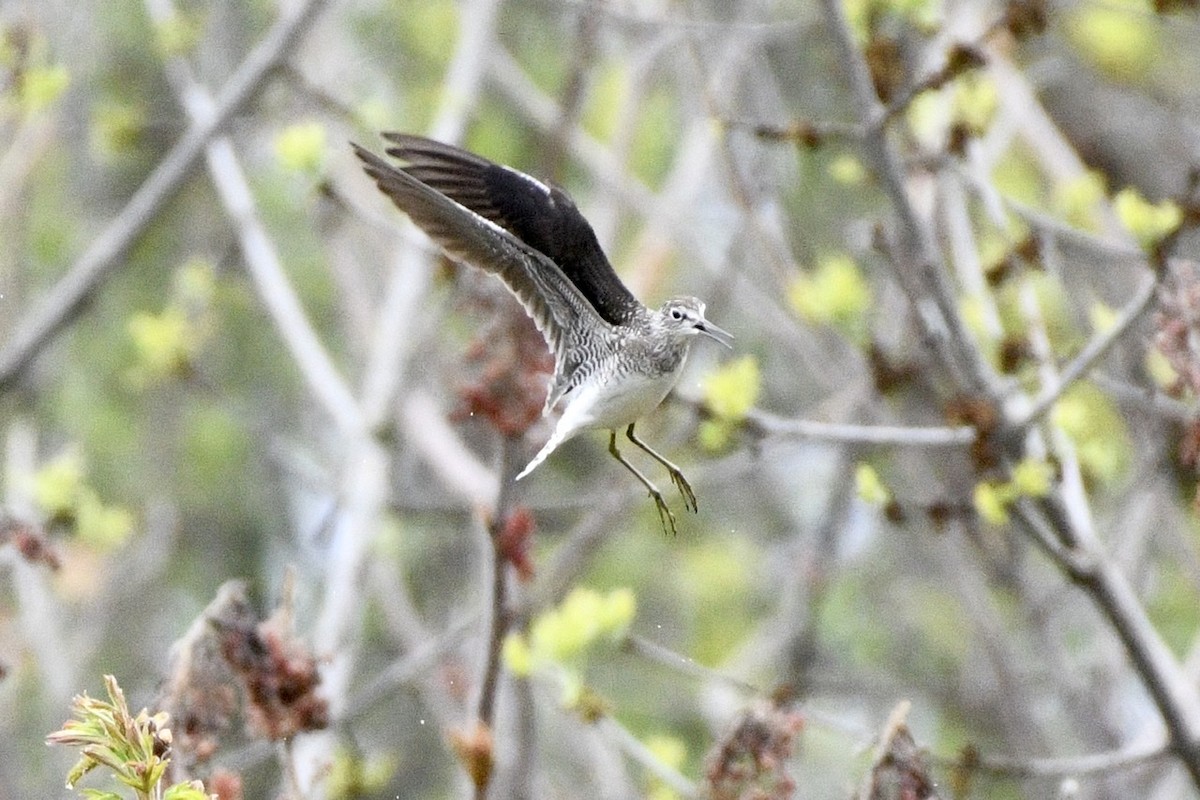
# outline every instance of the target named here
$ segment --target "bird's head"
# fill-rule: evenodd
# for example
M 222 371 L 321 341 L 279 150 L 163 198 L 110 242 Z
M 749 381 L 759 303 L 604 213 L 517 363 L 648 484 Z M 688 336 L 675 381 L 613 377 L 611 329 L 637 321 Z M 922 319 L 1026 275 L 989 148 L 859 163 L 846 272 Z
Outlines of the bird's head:
M 705 304 L 697 298 L 688 296 L 678 296 L 667 300 L 659 310 L 660 324 L 668 331 L 679 336 L 689 336 L 703 334 L 732 349 L 733 336 L 705 318 Z

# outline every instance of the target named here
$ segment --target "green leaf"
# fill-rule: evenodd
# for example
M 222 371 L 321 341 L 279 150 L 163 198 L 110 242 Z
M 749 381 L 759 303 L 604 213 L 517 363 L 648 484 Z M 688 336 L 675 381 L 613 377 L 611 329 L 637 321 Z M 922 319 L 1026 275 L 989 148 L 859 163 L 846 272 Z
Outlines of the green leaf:
M 210 795 L 204 791 L 203 785 L 198 781 L 176 784 L 166 789 L 163 795 L 163 800 L 213 800 L 216 795 Z
M 1079 177 L 1057 184 L 1054 188 L 1051 200 L 1052 206 L 1069 224 L 1082 229 L 1095 230 L 1098 224 L 1096 214 L 1100 202 L 1106 196 L 1105 176 L 1095 171 L 1089 170 Z
M 293 125 L 286 128 L 278 134 L 275 140 L 276 157 L 285 168 L 292 171 L 313 174 L 320 173 L 324 163 L 326 147 L 326 130 L 320 122 L 307 122 Z
M 873 467 L 865 463 L 860 463 L 856 468 L 855 474 L 856 490 L 858 495 L 863 501 L 872 505 L 882 506 L 887 504 L 891 499 L 891 494 Z
M 501 655 L 504 663 L 511 674 L 521 677 L 527 677 L 532 673 L 534 665 L 534 656 L 526 637 L 518 633 L 510 633 L 505 639 L 502 648 Z
M 832 325 L 857 342 L 866 334 L 866 313 L 871 301 L 870 288 L 854 261 L 846 254 L 838 254 L 821 258 L 812 274 L 797 275 L 787 294 L 792 307 L 801 317 L 813 323 Z
M 84 466 L 82 457 L 76 450 L 68 450 L 41 468 L 34 477 L 34 501 L 45 515 L 52 518 L 59 517 L 74 517 L 81 493 L 84 487 Z
M 600 141 L 611 141 L 620 121 L 618 111 L 624 98 L 629 91 L 630 68 L 624 59 L 607 59 L 595 69 L 588 93 L 588 101 L 583 117 L 583 125 Z
M 113 162 L 119 155 L 131 152 L 141 143 L 146 127 L 145 113 L 141 106 L 126 102 L 100 101 L 92 107 L 89 131 L 89 138 L 92 149 L 99 159 L 109 163 Z
M 975 132 L 985 131 L 994 117 L 999 104 L 997 88 L 994 81 L 986 74 L 972 73 L 963 76 L 955 82 L 954 101 L 954 116 Z
M 141 312 L 135 313 L 128 323 L 127 328 L 137 355 L 137 362 L 130 374 L 135 383 L 146 383 L 153 380 L 186 375 L 190 368 L 193 347 L 196 337 L 185 312 L 180 308 L 169 306 L 160 313 Z
M 124 544 L 134 531 L 134 515 L 122 506 L 111 506 L 104 504 L 90 487 L 86 487 L 81 495 L 77 511 L 77 534 L 81 540 L 102 550 L 112 550 Z
M 70 76 L 66 67 L 61 65 L 48 65 L 50 66 L 33 67 L 25 70 L 21 77 L 18 90 L 19 102 L 25 112 L 30 114 L 39 112 L 51 105 L 66 91 L 70 82 Z
M 844 154 L 838 156 L 829 164 L 827 171 L 831 178 L 838 183 L 847 186 L 859 186 L 866 182 L 868 174 L 861 161 L 850 155 Z
M 1110 400 L 1097 387 L 1084 383 L 1077 383 L 1064 393 L 1051 411 L 1051 420 L 1073 440 L 1081 467 L 1093 477 L 1106 482 L 1114 480 L 1122 473 L 1129 459 L 1131 444 L 1123 419 Z
M 324 796 L 332 800 L 348 800 L 375 795 L 385 787 L 396 770 L 396 762 L 393 757 L 372 755 L 367 757 L 340 747 L 335 753 L 324 783 Z
M 716 452 L 722 450 L 729 444 L 735 428 L 735 424 L 723 419 L 709 419 L 701 422 L 697 430 L 697 437 L 702 447 L 711 452 Z
M 977 514 L 987 523 L 998 526 L 1006 524 L 1009 519 L 1007 507 L 1008 501 L 1006 494 L 998 484 L 991 482 L 981 482 L 975 485 L 973 496 L 973 504 Z
M 599 627 L 602 632 L 608 634 L 615 640 L 623 636 L 628 629 L 636 614 L 636 598 L 632 590 L 626 587 L 611 590 L 604 598 L 598 614 Z
M 645 741 L 646 748 L 659 762 L 668 767 L 678 770 L 682 768 L 686 761 L 687 755 L 687 748 L 685 742 L 678 737 L 664 734 L 656 734 L 648 737 Z M 648 783 L 646 796 L 648 800 L 677 800 L 680 796 L 670 787 L 652 775 Z
M 754 356 L 746 355 L 728 362 L 707 376 L 704 381 L 704 391 L 705 403 L 710 412 L 719 420 L 730 422 L 740 422 L 754 406 L 761 392 L 761 376 L 757 360 Z
M 194 49 L 200 38 L 201 28 L 199 21 L 175 10 L 166 19 L 155 25 L 156 46 L 160 54 L 168 57 L 186 55 Z
M 1110 0 L 1106 3 L 1082 4 L 1067 16 L 1064 27 L 1073 46 L 1087 59 L 1113 79 L 1128 82 L 1146 74 L 1153 64 L 1158 51 L 1158 38 L 1148 4 L 1136 0 Z
M 1141 246 L 1148 249 L 1181 224 L 1182 212 L 1174 202 L 1166 200 L 1156 204 L 1148 202 L 1135 188 L 1125 187 L 1114 197 L 1114 209 L 1121 222 L 1135 237 Z
M 542 662 L 564 664 L 580 657 L 600 636 L 619 638 L 627 628 L 636 611 L 635 597 L 630 589 L 620 588 L 604 595 L 590 588 L 576 587 L 558 607 L 547 611 L 537 617 L 531 626 L 528 643 L 519 638 L 511 638 L 505 641 L 506 657 L 511 659 L 510 666 L 515 671 L 532 669 Z
M 1163 390 L 1168 390 L 1176 386 L 1179 379 L 1179 375 L 1171 364 L 1168 358 L 1158 349 L 1147 350 L 1143 363 L 1146 370 L 1156 386 Z
M 1043 497 L 1049 494 L 1054 476 L 1054 468 L 1047 462 L 1037 459 L 1026 457 L 1019 462 L 1012 470 L 1011 484 L 1015 492 L 1020 496 Z
M 457 4 L 448 0 L 428 0 L 418 3 L 402 3 L 397 17 L 405 43 L 425 58 L 436 63 L 443 63 L 454 49 L 459 30 L 459 10 Z
M 1116 325 L 1119 316 L 1117 311 L 1103 302 L 1097 301 L 1091 305 L 1088 311 L 1089 320 L 1095 333 L 1104 333 L 1110 331 Z

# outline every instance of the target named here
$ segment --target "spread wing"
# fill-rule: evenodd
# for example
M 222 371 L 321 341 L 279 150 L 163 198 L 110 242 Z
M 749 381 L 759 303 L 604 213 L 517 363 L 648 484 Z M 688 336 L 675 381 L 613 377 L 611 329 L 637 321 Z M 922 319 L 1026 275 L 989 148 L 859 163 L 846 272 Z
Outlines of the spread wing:
M 554 262 L 606 321 L 615 325 L 627 322 L 639 313 L 641 304 L 620 280 L 602 250 L 590 225 L 567 194 L 556 187 L 546 185 L 529 176 L 455 147 L 421 137 L 400 133 L 384 133 L 383 137 L 395 145 L 386 152 L 405 162 L 404 171 L 468 209 L 498 225 Z
M 356 144 L 351 144 L 367 173 L 382 191 L 451 257 L 497 275 L 522 304 L 544 336 L 556 358 L 556 372 L 549 397 L 555 401 L 569 383 L 577 365 L 571 355 L 593 349 L 610 327 L 558 266 L 547 256 L 492 221 L 462 205 L 404 169 L 399 169 Z

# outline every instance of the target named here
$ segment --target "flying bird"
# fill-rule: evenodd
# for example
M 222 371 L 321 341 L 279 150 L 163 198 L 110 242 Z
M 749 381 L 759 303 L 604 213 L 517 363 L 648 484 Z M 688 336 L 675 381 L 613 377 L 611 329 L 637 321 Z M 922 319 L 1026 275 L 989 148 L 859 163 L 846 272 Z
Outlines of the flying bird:
M 695 297 L 675 296 L 656 309 L 645 307 L 620 280 L 600 246 L 592 228 L 564 190 L 454 146 L 405 133 L 383 133 L 398 167 L 354 143 L 354 151 L 380 190 L 452 259 L 496 275 L 520 302 L 546 340 L 556 360 L 543 413 L 561 408 L 561 415 L 549 440 L 516 478 L 524 478 L 564 442 L 586 429 L 609 430 L 609 452 L 642 483 L 655 503 L 664 531 L 676 533 L 676 519 L 659 490 L 617 447 L 617 431 L 623 428 L 628 440 L 660 463 L 668 472 L 689 511 L 698 510 L 695 494 L 679 468 L 635 435 L 635 422 L 655 409 L 677 383 L 694 338 L 700 334 L 731 348 L 733 336 L 705 319 L 705 304 Z

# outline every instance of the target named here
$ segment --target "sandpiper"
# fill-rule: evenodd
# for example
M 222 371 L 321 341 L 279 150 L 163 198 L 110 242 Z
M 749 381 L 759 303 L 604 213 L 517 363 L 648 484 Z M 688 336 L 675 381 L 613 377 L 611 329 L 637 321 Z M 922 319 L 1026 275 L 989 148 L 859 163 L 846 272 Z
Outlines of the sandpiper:
M 585 428 L 610 431 L 609 452 L 644 485 L 655 502 L 664 531 L 676 532 L 676 519 L 656 486 L 617 450 L 617 430 L 624 427 L 626 438 L 665 467 L 689 510 L 697 511 L 696 495 L 678 467 L 635 436 L 635 423 L 658 406 L 678 381 L 694 336 L 703 334 L 730 348 L 733 336 L 705 319 L 705 304 L 695 297 L 673 297 L 656 310 L 645 307 L 620 280 L 602 250 L 589 223 L 564 191 L 464 150 L 426 138 L 400 133 L 382 134 L 392 145 L 385 152 L 402 163 L 397 167 L 354 143 L 354 150 L 381 191 L 453 259 L 497 275 L 524 306 L 554 353 L 555 367 L 544 408 L 545 414 L 560 406 L 563 412 L 549 440 L 516 478 L 524 478 L 564 442 Z

